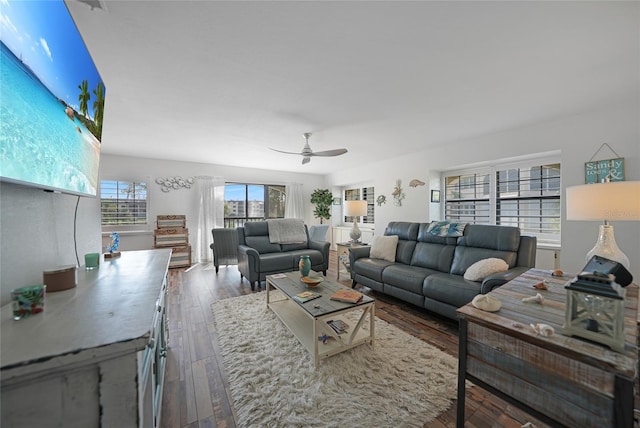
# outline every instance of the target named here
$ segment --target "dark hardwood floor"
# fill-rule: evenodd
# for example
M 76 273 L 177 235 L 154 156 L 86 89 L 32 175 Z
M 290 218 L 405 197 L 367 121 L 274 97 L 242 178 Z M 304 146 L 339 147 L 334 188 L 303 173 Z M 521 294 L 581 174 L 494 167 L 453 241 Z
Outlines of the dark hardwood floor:
M 236 417 L 218 343 L 211 307 L 213 301 L 261 291 L 252 291 L 247 280 L 241 282 L 237 266 L 221 267 L 217 275 L 212 265 L 198 265 L 189 269 L 171 269 L 170 282 L 168 304 L 169 347 L 164 390 L 161 426 L 169 428 L 222 427 L 236 427 Z M 458 353 L 458 323 L 429 313 L 424 310 L 364 288 L 362 291 L 376 298 L 376 316 L 456 357 Z M 538 428 L 546 426 L 478 387 L 467 389 L 465 427 L 500 427 L 517 428 L 530 421 Z M 454 401 L 451 407 L 435 420 L 425 424 L 424 427 L 456 427 L 456 406 Z M 330 268 L 327 276 L 332 279 L 336 278 L 335 252 L 332 252 Z M 340 282 L 346 285 L 351 284 L 344 274 Z

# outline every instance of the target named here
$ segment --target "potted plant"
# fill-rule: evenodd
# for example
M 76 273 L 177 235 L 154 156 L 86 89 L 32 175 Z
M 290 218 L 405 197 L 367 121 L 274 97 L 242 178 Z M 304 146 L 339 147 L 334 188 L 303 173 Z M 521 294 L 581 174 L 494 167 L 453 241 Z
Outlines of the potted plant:
M 315 204 L 316 206 L 314 211 L 314 215 L 316 218 L 320 218 L 320 223 L 323 224 L 323 219 L 329 219 L 331 216 L 331 207 L 333 199 L 332 193 L 327 189 L 316 189 L 311 195 L 311 203 Z

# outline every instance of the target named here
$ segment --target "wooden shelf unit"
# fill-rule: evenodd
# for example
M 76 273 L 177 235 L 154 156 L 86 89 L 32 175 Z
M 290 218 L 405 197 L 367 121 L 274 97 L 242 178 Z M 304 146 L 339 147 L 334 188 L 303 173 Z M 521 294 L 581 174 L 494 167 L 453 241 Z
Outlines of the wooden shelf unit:
M 189 233 L 186 224 L 186 215 L 157 215 L 157 227 L 154 232 L 154 248 L 172 248 L 172 255 L 169 266 L 170 268 L 187 267 L 191 267 L 191 247 L 189 243 Z

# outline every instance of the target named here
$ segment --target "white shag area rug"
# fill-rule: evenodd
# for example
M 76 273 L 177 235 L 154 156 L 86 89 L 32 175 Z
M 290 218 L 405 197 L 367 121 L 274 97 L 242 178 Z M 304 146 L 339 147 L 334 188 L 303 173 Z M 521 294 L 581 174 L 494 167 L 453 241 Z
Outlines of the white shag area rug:
M 318 369 L 314 370 L 312 357 L 287 328 L 266 305 L 264 292 L 216 301 L 212 306 L 221 350 L 240 427 L 421 427 L 447 409 L 456 396 L 457 386 L 457 359 L 377 318 L 375 347 L 364 344 L 347 351 L 322 360 Z

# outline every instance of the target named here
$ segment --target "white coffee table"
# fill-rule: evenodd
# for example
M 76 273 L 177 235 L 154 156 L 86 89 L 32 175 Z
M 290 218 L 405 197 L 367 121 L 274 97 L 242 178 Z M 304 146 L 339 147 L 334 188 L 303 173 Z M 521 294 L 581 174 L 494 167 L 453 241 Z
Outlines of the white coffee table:
M 313 357 L 315 369 L 319 366 L 319 361 L 323 359 L 365 343 L 370 343 L 373 347 L 375 339 L 375 300 L 365 294 L 360 302 L 353 304 L 330 300 L 330 296 L 338 289 L 349 289 L 338 283 L 326 279 L 315 287 L 309 287 L 301 281 L 299 272 L 290 272 L 285 274 L 271 275 L 266 276 L 266 301 L 267 305 L 310 353 Z M 348 332 L 339 335 L 328 325 L 326 321 L 341 319 L 350 325 Z M 320 293 L 321 297 L 302 303 L 293 299 L 294 295 L 311 289 Z M 281 291 L 284 298 L 272 300 L 273 295 L 270 291 L 271 286 Z M 359 315 L 356 323 L 345 318 L 345 314 L 358 311 Z M 318 338 L 324 335 L 334 337 L 324 343 Z M 321 274 L 311 273 L 317 277 Z

